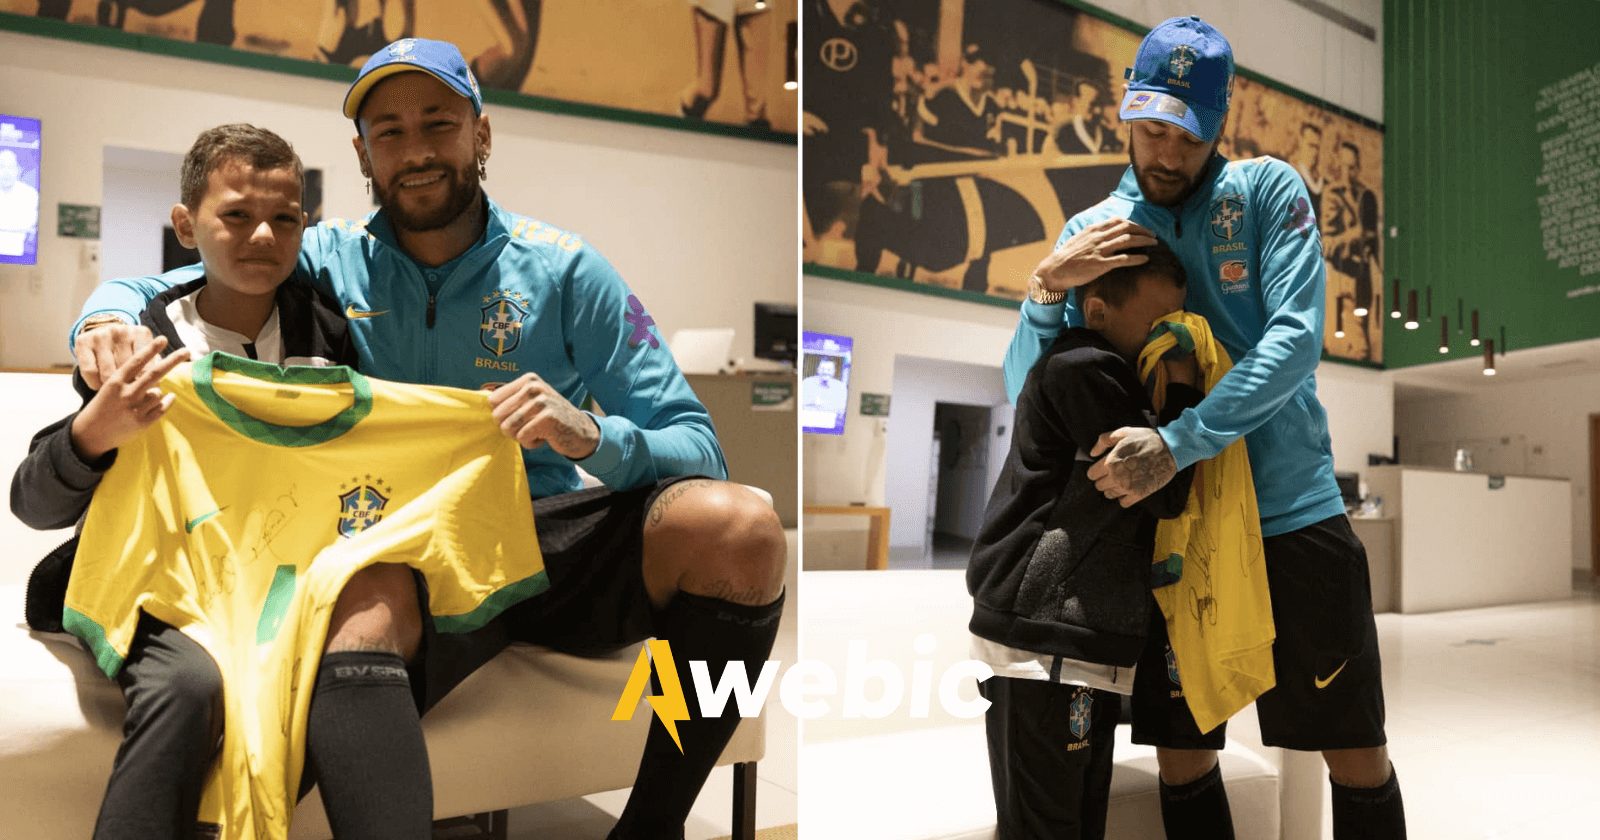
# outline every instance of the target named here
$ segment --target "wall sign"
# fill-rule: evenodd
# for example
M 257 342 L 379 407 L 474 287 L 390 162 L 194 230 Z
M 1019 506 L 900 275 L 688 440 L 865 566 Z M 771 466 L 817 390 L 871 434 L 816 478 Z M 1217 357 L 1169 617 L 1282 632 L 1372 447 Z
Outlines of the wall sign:
M 58 236 L 74 238 L 100 239 L 100 220 L 101 210 L 100 206 L 65 204 L 58 204 Z

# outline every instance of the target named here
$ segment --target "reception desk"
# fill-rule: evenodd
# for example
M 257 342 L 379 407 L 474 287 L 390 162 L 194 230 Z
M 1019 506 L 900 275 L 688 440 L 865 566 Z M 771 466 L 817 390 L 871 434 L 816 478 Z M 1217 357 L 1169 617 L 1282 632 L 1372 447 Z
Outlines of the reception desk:
M 1416 613 L 1565 598 L 1571 594 L 1571 492 L 1567 479 L 1490 475 L 1422 467 L 1378 466 L 1364 471 L 1369 495 L 1382 497 L 1384 519 L 1393 521 L 1392 568 L 1385 574 L 1374 568 L 1374 603 L 1391 598 L 1395 609 L 1402 613 Z
M 798 527 L 798 429 L 795 403 L 796 379 L 792 372 L 724 375 L 687 374 L 686 379 L 710 415 L 725 456 L 731 481 L 760 487 L 773 496 L 773 504 L 785 529 Z M 758 388 L 776 386 L 778 395 L 789 394 L 787 401 L 772 403 L 763 400 Z

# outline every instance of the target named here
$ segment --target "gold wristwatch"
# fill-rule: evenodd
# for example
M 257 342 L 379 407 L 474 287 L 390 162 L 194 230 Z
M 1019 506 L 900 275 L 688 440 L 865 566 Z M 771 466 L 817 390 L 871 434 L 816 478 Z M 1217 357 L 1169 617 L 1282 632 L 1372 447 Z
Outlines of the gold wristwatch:
M 1052 305 L 1061 303 L 1065 299 L 1067 290 L 1055 291 L 1047 290 L 1036 275 L 1030 277 L 1028 288 L 1028 296 L 1033 302 L 1043 305 Z

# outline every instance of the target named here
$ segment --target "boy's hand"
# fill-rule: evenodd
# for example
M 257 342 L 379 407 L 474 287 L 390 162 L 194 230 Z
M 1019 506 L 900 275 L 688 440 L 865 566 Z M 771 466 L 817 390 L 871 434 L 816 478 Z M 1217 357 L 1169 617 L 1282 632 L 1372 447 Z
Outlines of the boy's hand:
M 1112 218 L 1088 226 L 1075 234 L 1037 265 L 1034 275 L 1046 291 L 1058 292 L 1088 284 L 1113 269 L 1148 262 L 1147 256 L 1121 253 L 1127 249 L 1154 245 L 1157 240 L 1149 230 L 1126 219 Z
M 1199 380 L 1199 370 L 1196 358 L 1192 355 L 1180 355 L 1176 357 L 1170 356 L 1162 358 L 1162 364 L 1165 369 L 1169 383 L 1176 383 L 1196 388 Z
M 121 324 L 110 324 L 79 333 L 75 343 L 75 355 L 80 374 L 91 390 L 99 391 L 104 380 L 132 357 L 136 351 L 148 345 L 152 338 L 152 332 L 144 326 L 132 326 Z
M 1152 494 L 1171 481 L 1177 472 L 1175 461 L 1166 444 L 1155 429 L 1142 427 L 1125 427 L 1101 435 L 1089 455 L 1097 458 L 1109 449 L 1110 454 L 1090 466 L 1087 475 L 1107 498 L 1117 501 L 1124 508 L 1128 508 Z
M 594 453 L 600 440 L 600 431 L 592 416 L 573 405 L 553 387 L 535 374 L 529 373 L 497 388 L 489 395 L 489 402 L 503 432 L 525 448 L 532 449 L 544 444 L 560 455 L 572 460 L 580 460 Z
M 96 394 L 74 419 L 69 432 L 74 449 L 86 461 L 94 461 L 121 445 L 164 415 L 176 396 L 162 393 L 156 384 L 168 372 L 191 357 L 187 347 L 158 360 L 157 355 L 168 343 L 165 337 L 157 337 L 132 354 L 107 377 Z

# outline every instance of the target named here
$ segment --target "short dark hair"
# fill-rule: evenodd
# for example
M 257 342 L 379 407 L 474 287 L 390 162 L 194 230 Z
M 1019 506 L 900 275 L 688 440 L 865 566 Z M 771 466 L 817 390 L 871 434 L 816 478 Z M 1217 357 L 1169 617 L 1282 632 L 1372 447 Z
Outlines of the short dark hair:
M 181 169 L 181 202 L 192 211 L 198 207 L 207 190 L 209 175 L 230 161 L 241 161 L 261 170 L 289 168 L 304 188 L 304 166 L 290 143 L 271 131 L 248 124 L 237 123 L 217 126 L 201 132 L 185 156 Z
M 1176 254 L 1166 244 L 1159 242 L 1153 245 L 1129 249 L 1121 253 L 1143 255 L 1149 259 L 1141 264 L 1116 268 L 1080 288 L 1078 301 L 1082 301 L 1091 296 L 1102 298 L 1109 306 L 1120 307 L 1136 294 L 1138 279 L 1143 276 L 1152 275 L 1166 279 L 1181 289 L 1186 287 L 1186 273 Z
M 1353 141 L 1345 140 L 1338 145 L 1341 150 L 1346 149 L 1350 150 L 1355 159 L 1356 163 L 1359 165 L 1361 161 L 1361 156 L 1359 147 Z
M 1300 133 L 1302 134 L 1309 130 L 1321 137 L 1323 133 L 1322 129 L 1314 123 L 1308 122 L 1303 122 L 1300 128 Z

